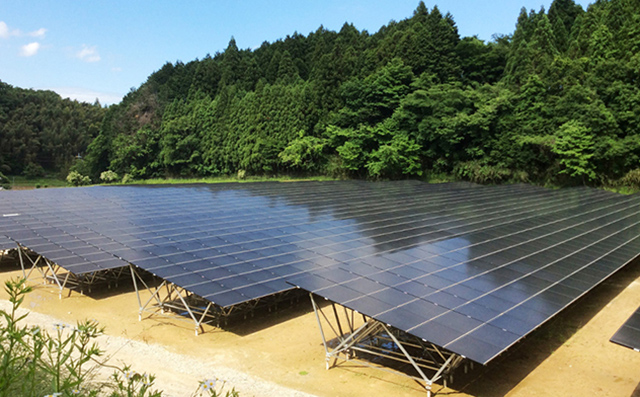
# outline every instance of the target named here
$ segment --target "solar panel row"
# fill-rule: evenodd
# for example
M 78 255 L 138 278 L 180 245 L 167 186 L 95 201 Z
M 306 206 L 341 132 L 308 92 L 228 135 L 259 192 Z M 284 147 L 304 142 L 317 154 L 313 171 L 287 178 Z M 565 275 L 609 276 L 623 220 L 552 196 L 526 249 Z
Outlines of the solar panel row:
M 191 188 L 188 202 L 197 204 L 176 203 L 171 191 L 178 191 L 180 200 L 185 200 L 183 193 L 186 189 L 142 189 L 148 195 L 140 194 L 140 188 L 135 189 L 132 197 L 127 188 L 92 190 L 87 188 L 80 194 L 70 195 L 57 190 L 43 200 L 33 200 L 30 196 L 18 198 L 20 205 L 10 210 L 41 214 L 32 221 L 21 219 L 21 224 L 38 234 L 29 238 L 25 245 L 45 250 L 67 266 L 75 266 L 74 272 L 99 270 L 111 265 L 105 258 L 101 266 L 85 267 L 86 261 L 76 254 L 77 248 L 58 250 L 51 246 L 51 239 L 61 234 L 69 234 L 89 244 L 98 245 L 112 254 L 134 263 L 143 259 L 153 264 L 150 269 L 160 275 L 166 275 L 176 269 L 160 269 L 187 262 L 196 267 L 198 259 L 211 257 L 211 247 L 222 246 L 222 251 L 214 254 L 218 262 L 233 262 L 236 266 L 226 277 L 235 277 L 239 269 L 256 270 L 247 266 L 246 261 L 255 258 L 257 249 L 275 246 L 276 250 L 285 251 L 292 241 L 281 241 L 272 237 L 298 233 L 297 241 L 309 238 L 319 240 L 318 232 L 323 225 L 325 233 L 334 234 L 341 225 L 333 225 L 335 216 L 352 216 L 358 212 L 382 210 L 397 196 L 407 197 L 409 183 L 400 188 L 383 190 L 384 196 L 370 188 L 371 193 L 380 199 L 372 209 L 365 205 L 353 206 L 353 197 L 363 197 L 362 189 L 353 189 L 354 184 L 340 184 L 351 189 L 340 197 L 336 197 L 334 189 L 317 184 L 313 199 L 309 199 L 307 190 L 297 187 L 288 191 L 286 205 L 265 204 L 265 197 L 274 196 L 274 186 L 261 185 L 272 189 L 270 193 L 263 189 L 250 196 L 244 195 L 244 189 L 229 193 L 228 186 L 215 192 L 216 196 L 210 196 L 211 189 Z M 314 222 L 303 223 L 309 214 L 287 203 L 293 202 L 304 204 L 322 199 L 321 193 L 333 201 L 315 206 Z M 221 304 L 232 304 L 254 298 L 251 294 L 226 293 L 227 297 L 221 297 Z M 201 255 L 182 256 L 185 250 L 209 252 Z M 244 247 L 228 248 L 234 243 L 248 240 Z M 289 287 L 282 280 L 278 280 L 276 290 Z M 224 208 L 215 205 L 216 199 L 225 202 Z M 257 229 L 255 234 L 246 234 L 248 228 Z M 321 212 L 327 208 L 333 213 L 325 215 Z M 255 285 L 255 279 L 241 281 Z M 70 254 L 79 264 L 71 263 Z M 205 197 L 200 196 L 203 190 L 209 194 Z M 210 262 L 198 265 L 211 267 Z M 253 239 L 263 240 L 251 245 Z M 263 273 L 258 282 L 265 281 Z M 123 265 L 115 261 L 112 266 Z M 278 275 L 269 274 L 270 279 Z M 467 189 L 473 185 L 463 185 Z
M 593 199 L 587 194 L 578 211 L 569 209 L 546 214 L 454 238 L 404 251 L 400 255 L 413 255 L 414 259 L 382 255 L 373 260 L 362 259 L 291 279 L 295 285 L 482 363 L 486 363 L 631 260 L 640 252 L 640 197 Z
M 59 229 L 50 227 L 28 227 L 38 223 L 29 223 L 31 215 L 20 215 L 20 221 L 26 221 L 26 226 L 11 219 L 0 223 L 0 229 L 10 235 L 12 239 L 72 272 L 79 275 L 96 271 L 128 266 L 128 263 L 103 250 L 99 245 L 103 240 L 92 239 L 86 235 L 70 235 Z M 12 241 L 12 249 L 17 244 Z
M 526 185 L 484 186 L 462 183 L 431 185 L 413 181 L 379 183 L 349 182 L 325 182 L 99 187 L 18 192 L 0 195 L 0 214 L 12 214 L 0 219 L 1 232 L 77 274 L 133 264 L 225 308 L 292 288 L 285 280 L 480 362 L 486 362 L 637 255 L 639 198 L 586 188 L 551 190 Z
M 631 316 L 613 336 L 610 340 L 613 342 L 640 352 L 640 306 Z

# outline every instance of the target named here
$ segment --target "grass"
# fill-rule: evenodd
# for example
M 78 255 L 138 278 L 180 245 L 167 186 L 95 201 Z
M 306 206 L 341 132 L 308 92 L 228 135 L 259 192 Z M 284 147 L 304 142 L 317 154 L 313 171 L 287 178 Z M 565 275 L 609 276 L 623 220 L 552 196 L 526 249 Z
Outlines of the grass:
M 444 173 L 431 172 L 427 172 L 420 179 L 425 182 L 430 184 L 445 183 L 457 181 L 457 179 L 452 175 Z
M 244 179 L 240 179 L 228 176 L 223 176 L 219 177 L 197 178 L 157 178 L 142 180 L 135 180 L 128 183 L 133 185 L 140 184 L 186 184 L 205 183 L 209 184 L 220 183 L 231 183 L 236 182 L 240 183 L 255 182 L 282 182 L 305 181 L 324 181 L 335 180 L 335 178 L 320 176 L 298 178 L 289 176 L 274 177 L 258 176 L 251 176 Z
M 288 176 L 281 176 L 277 177 L 269 176 L 250 176 L 243 179 L 239 179 L 234 176 L 221 176 L 217 177 L 195 178 L 157 178 L 142 180 L 134 180 L 124 184 L 118 182 L 111 184 L 101 184 L 104 185 L 145 185 L 168 184 L 193 184 L 202 183 L 206 184 L 227 183 L 275 182 L 316 181 L 329 181 L 338 179 L 325 176 L 300 177 Z M 13 189 L 29 189 L 59 187 L 68 187 L 69 185 L 65 180 L 52 177 L 45 177 L 30 179 L 23 176 L 9 176 L 11 183 Z M 454 176 L 444 173 L 432 173 L 426 174 L 420 179 L 427 183 L 434 183 L 453 182 L 457 180 Z M 605 190 L 626 195 L 638 193 L 640 189 L 634 187 L 619 185 L 605 185 L 598 188 Z M 552 189 L 557 189 L 562 186 L 547 183 L 542 186 Z
M 627 195 L 634 194 L 640 192 L 639 188 L 627 186 L 604 186 L 603 189 L 609 191 L 616 193 Z
M 42 188 L 47 187 L 64 187 L 68 186 L 67 181 L 53 177 L 42 177 L 33 179 L 29 179 L 23 176 L 8 176 L 11 183 L 13 189 L 34 189 L 38 187 Z
M 335 180 L 335 178 L 320 176 L 299 178 L 299 177 L 283 176 L 279 177 L 253 176 L 240 180 L 234 177 L 225 176 L 219 177 L 197 178 L 158 178 L 142 180 L 133 180 L 125 184 L 120 183 L 106 184 L 101 185 L 142 185 L 165 184 L 190 184 L 203 183 L 207 184 L 222 183 L 231 183 L 236 182 L 240 183 L 257 182 L 282 182 L 305 181 L 324 181 Z M 64 180 L 51 177 L 45 177 L 30 179 L 23 176 L 9 176 L 11 183 L 13 189 L 29 189 L 59 187 L 69 187 L 69 184 Z

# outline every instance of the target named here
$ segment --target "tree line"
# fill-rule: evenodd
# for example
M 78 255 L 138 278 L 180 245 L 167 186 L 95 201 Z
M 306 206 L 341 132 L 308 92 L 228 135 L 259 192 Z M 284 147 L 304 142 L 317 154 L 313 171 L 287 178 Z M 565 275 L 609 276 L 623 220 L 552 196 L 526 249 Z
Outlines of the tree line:
M 35 177 L 42 176 L 46 171 L 65 174 L 77 158 L 86 152 L 88 146 L 99 133 L 106 110 L 99 103 L 89 104 L 62 98 L 55 92 L 18 88 L 0 81 L 0 174 L 24 175 Z M 4 183 L 0 175 L 0 184 Z
M 496 37 L 486 43 L 476 37 L 460 37 L 453 16 L 420 3 L 410 18 L 390 23 L 372 34 L 347 23 L 337 32 L 321 28 L 307 35 L 296 33 L 253 50 L 238 48 L 233 37 L 224 51 L 188 62 L 167 63 L 142 84 L 106 110 L 97 135 L 93 131 L 85 160 L 75 165 L 75 170 L 96 180 L 106 169 L 134 178 L 234 175 L 239 172 L 251 175 L 322 175 L 363 178 L 403 178 L 445 173 L 466 180 L 489 183 L 516 181 L 561 184 L 639 184 L 640 170 L 640 0 L 599 0 L 584 10 L 572 0 L 555 0 L 548 10 L 521 10 L 513 35 Z

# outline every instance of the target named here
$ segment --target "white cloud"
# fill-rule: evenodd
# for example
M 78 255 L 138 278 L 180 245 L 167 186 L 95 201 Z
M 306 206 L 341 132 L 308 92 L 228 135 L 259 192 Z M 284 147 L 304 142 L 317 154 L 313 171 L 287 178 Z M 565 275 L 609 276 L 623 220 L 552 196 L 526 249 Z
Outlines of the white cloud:
M 33 37 L 37 37 L 41 38 L 44 37 L 47 31 L 47 29 L 43 28 L 38 29 L 38 30 L 28 33 L 29 36 Z
M 120 67 L 112 67 L 111 70 L 113 72 L 122 72 L 122 68 Z
M 22 46 L 20 52 L 20 56 L 27 57 L 35 56 L 40 48 L 40 43 L 37 42 L 33 42 Z
M 16 37 L 28 36 L 32 37 L 43 38 L 48 30 L 43 28 L 24 34 L 21 30 L 17 29 L 10 30 L 8 25 L 4 21 L 0 21 L 0 38 L 7 39 L 13 36 Z
M 95 46 L 90 47 L 86 45 L 83 45 L 81 50 L 76 53 L 76 57 L 86 62 L 97 62 L 101 60 L 101 58 Z
M 4 21 L 0 21 L 0 38 L 8 38 L 9 36 L 9 30 L 7 25 Z
M 12 36 L 16 36 L 20 34 L 20 30 L 15 30 L 11 31 L 8 26 L 4 21 L 0 21 L 0 38 L 6 39 Z

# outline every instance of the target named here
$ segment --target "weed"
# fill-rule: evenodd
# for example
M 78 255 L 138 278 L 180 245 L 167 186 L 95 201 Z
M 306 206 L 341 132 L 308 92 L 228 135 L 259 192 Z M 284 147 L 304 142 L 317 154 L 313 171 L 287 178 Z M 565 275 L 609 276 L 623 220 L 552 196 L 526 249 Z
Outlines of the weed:
M 61 323 L 53 324 L 53 332 L 49 332 L 42 327 L 36 326 L 28 327 L 20 324 L 29 314 L 19 314 L 19 309 L 31 289 L 22 278 L 5 282 L 5 290 L 9 296 L 10 310 L 0 310 L 0 364 L 0 397 L 16 396 L 35 397 L 49 396 L 53 397 L 88 396 L 108 395 L 110 397 L 161 397 L 163 392 L 153 389 L 155 376 L 137 373 L 128 366 L 117 368 L 108 381 L 99 381 L 94 379 L 100 368 L 110 366 L 100 359 L 104 353 L 95 342 L 96 338 L 103 334 L 104 330 L 95 320 L 79 321 L 75 327 Z M 193 396 L 226 397 L 239 397 L 238 392 L 233 388 L 223 393 L 225 382 L 218 383 L 215 379 L 202 381 Z

